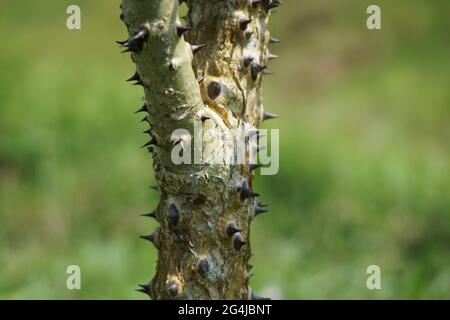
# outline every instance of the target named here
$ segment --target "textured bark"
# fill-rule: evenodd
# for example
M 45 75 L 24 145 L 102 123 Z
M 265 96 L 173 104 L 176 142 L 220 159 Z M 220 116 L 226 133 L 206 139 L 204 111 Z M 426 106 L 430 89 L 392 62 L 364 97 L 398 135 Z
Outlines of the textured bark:
M 250 225 L 256 214 L 264 211 L 256 202 L 256 194 L 251 191 L 254 167 L 250 165 L 258 150 L 256 129 L 264 119 L 261 95 L 261 84 L 264 67 L 271 57 L 267 48 L 270 41 L 267 25 L 271 8 L 280 3 L 272 0 L 255 1 L 243 0 L 214 1 L 210 0 L 188 0 L 189 13 L 183 24 L 191 29 L 183 28 L 178 13 L 180 3 L 176 0 L 123 0 L 121 17 L 128 29 L 129 39 L 119 43 L 129 51 L 138 72 L 130 79 L 143 86 L 145 94 L 145 105 L 139 110 L 148 113 L 144 119 L 151 126 L 147 132 L 152 139 L 145 146 L 153 155 L 157 187 L 161 197 L 157 209 L 151 215 L 161 224 L 153 234 L 144 238 L 152 242 L 158 251 L 157 275 L 140 289 L 154 299 L 247 299 L 253 296 L 249 287 Z M 176 164 L 171 161 L 172 148 L 179 148 L 181 153 L 194 147 L 196 141 L 200 141 L 204 156 L 201 164 Z M 229 164 L 225 151 L 232 153 L 235 141 L 247 134 L 248 147 L 244 155 L 243 164 Z M 185 128 L 192 136 L 172 133 L 178 128 Z M 196 124 L 203 129 L 201 136 L 193 136 Z M 199 44 L 208 44 L 202 50 Z

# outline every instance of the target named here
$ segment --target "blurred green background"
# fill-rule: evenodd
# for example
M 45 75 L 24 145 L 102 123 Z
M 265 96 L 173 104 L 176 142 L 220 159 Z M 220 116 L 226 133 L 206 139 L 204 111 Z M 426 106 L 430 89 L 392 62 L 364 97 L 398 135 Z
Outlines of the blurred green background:
M 252 286 L 258 294 L 290 299 L 450 298 L 450 1 L 286 0 L 272 19 L 273 35 L 284 40 L 272 50 L 283 57 L 269 66 L 276 74 L 265 78 L 264 93 L 266 109 L 283 117 L 266 124 L 266 128 L 281 128 L 281 161 L 279 175 L 258 177 L 256 190 L 262 194 L 262 200 L 271 204 L 270 213 L 256 220 L 252 230 L 254 276 Z M 142 295 L 133 291 L 138 283 L 148 281 L 155 272 L 156 251 L 137 237 L 155 228 L 156 223 L 138 216 L 156 207 L 158 195 L 148 188 L 154 182 L 151 157 L 137 148 L 145 142 L 140 116 L 133 115 L 142 98 L 142 91 L 123 82 L 135 71 L 128 55 L 122 55 L 114 41 L 125 37 L 125 27 L 119 21 L 119 0 L 41 1 L 8 0 L 0 3 L 0 192 L 0 298 L 101 299 L 145 299 Z M 66 7 L 71 4 L 79 4 L 82 11 L 82 30 L 66 30 Z M 379 4 L 382 10 L 382 31 L 368 31 L 366 26 L 368 4 Z M 79 265 L 82 271 L 82 290 L 66 290 L 66 267 L 72 264 Z M 366 286 L 366 267 L 374 264 L 382 268 L 382 289 L 370 291 Z

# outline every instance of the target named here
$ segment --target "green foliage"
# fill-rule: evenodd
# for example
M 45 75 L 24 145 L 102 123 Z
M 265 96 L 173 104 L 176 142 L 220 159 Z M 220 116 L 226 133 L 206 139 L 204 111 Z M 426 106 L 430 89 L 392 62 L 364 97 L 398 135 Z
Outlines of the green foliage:
M 265 106 L 283 118 L 269 122 L 269 127 L 281 129 L 280 174 L 272 177 L 257 177 L 256 189 L 270 205 L 270 212 L 258 218 L 252 231 L 254 274 L 252 285 L 259 294 L 274 288 L 286 298 L 450 298 L 450 224 L 450 159 L 449 142 L 450 92 L 448 25 L 450 8 L 447 1 L 381 1 L 383 30 L 369 32 L 365 27 L 367 1 L 350 0 L 340 1 L 287 1 L 272 19 L 273 34 L 284 41 L 272 50 L 283 57 L 269 67 L 277 73 L 265 79 Z M 3 43 L 0 53 L 0 254 L 0 298 L 142 298 L 132 290 L 155 270 L 155 251 L 137 238 L 156 222 L 138 216 L 155 208 L 158 194 L 147 187 L 154 183 L 150 156 L 137 148 L 147 139 L 141 133 L 145 127 L 133 113 L 141 96 L 141 89 L 127 86 L 124 80 L 133 73 L 127 56 L 121 55 L 114 41 L 123 37 L 125 31 L 119 19 L 118 1 L 79 1 L 82 11 L 82 30 L 70 31 L 65 28 L 65 4 L 48 1 L 10 1 L 3 3 L 0 12 L 0 32 Z M 78 264 L 82 271 L 82 291 L 70 291 L 65 288 L 66 266 Z M 366 288 L 366 267 L 372 264 L 380 265 L 382 272 L 382 291 L 371 291 Z

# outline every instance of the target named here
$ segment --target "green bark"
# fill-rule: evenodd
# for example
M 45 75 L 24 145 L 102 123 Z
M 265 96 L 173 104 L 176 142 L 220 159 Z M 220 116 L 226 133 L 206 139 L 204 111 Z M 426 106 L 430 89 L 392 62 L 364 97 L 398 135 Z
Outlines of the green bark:
M 250 224 L 259 209 L 252 189 L 253 173 L 249 164 L 257 151 L 255 139 L 251 139 L 243 164 L 229 164 L 223 153 L 233 151 L 232 141 L 245 132 L 253 136 L 264 117 L 261 94 L 262 73 L 270 57 L 268 47 L 270 36 L 267 26 L 271 7 L 279 3 L 272 0 L 255 1 L 231 0 L 226 1 L 188 0 L 189 13 L 184 24 L 192 29 L 186 32 L 179 17 L 179 4 L 177 0 L 123 0 L 121 17 L 128 29 L 129 39 L 121 44 L 130 50 L 137 73 L 133 79 L 144 87 L 145 103 L 141 110 L 148 113 L 145 119 L 149 124 L 150 141 L 146 146 L 152 154 L 160 202 L 154 214 L 160 225 L 151 236 L 144 237 L 152 242 L 158 250 L 157 275 L 141 289 L 153 299 L 247 299 L 252 296 L 249 286 Z M 190 151 L 199 140 L 205 156 L 200 164 L 175 164 L 171 159 L 173 147 Z M 193 135 L 173 135 L 174 129 L 187 129 Z M 202 127 L 201 137 L 194 137 L 194 125 Z M 200 44 L 208 45 L 194 54 L 191 46 Z

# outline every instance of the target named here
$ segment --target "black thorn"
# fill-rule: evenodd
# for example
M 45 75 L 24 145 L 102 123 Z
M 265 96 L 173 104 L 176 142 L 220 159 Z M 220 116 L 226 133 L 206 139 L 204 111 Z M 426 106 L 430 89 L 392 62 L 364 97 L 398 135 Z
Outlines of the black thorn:
M 141 289 L 135 289 L 135 291 L 149 295 L 149 294 L 145 289 L 139 288 Z
M 233 247 L 235 250 L 235 251 L 239 252 L 243 245 L 244 246 L 246 244 L 241 233 L 236 233 L 233 237 Z
M 256 81 L 258 78 L 260 72 L 267 68 L 266 66 L 263 66 L 257 63 L 253 62 L 252 64 L 251 62 L 251 76 L 253 81 Z
M 146 116 L 139 122 L 149 122 L 148 116 Z
M 274 114 L 272 114 L 265 112 L 263 114 L 263 121 L 271 120 L 272 119 L 278 118 L 280 117 Z
M 193 28 L 183 26 L 183 24 L 182 26 L 180 22 L 178 25 L 177 23 L 177 33 L 178 37 L 181 37 L 183 34 L 192 29 Z
M 136 111 L 135 114 L 144 112 L 148 112 L 147 105 L 147 103 L 144 103 L 143 106 Z
M 154 138 L 152 136 L 152 139 L 142 146 L 141 149 L 152 145 L 156 145 L 156 142 Z
M 240 197 L 241 201 L 243 201 L 249 198 L 259 197 L 258 196 L 260 195 L 256 193 L 251 191 L 249 188 L 247 181 L 244 181 L 240 189 Z
M 179 220 L 179 211 L 175 205 L 176 204 L 171 204 L 168 209 L 168 219 L 169 223 L 173 226 L 175 226 L 178 224 Z
M 203 44 L 201 45 L 191 45 L 191 49 L 193 53 L 194 54 L 195 54 L 200 50 L 206 47 L 209 44 Z
M 141 287 L 138 289 L 134 289 L 137 291 L 145 294 L 150 295 L 150 286 L 147 284 L 140 284 L 137 286 Z
M 279 7 L 282 3 L 281 1 L 277 0 L 273 0 L 269 2 L 265 7 L 266 12 L 268 12 L 273 9 Z
M 239 22 L 239 26 L 241 30 L 245 31 L 250 23 L 251 23 L 252 19 L 241 19 Z
M 245 57 L 243 61 L 243 65 L 245 68 L 249 67 L 251 63 L 252 63 L 255 58 L 252 56 L 247 56 L 249 57 Z
M 270 206 L 267 204 L 263 204 L 265 203 L 258 202 L 257 205 L 263 208 Z
M 115 42 L 124 47 L 128 47 L 122 52 L 138 52 L 142 51 L 144 43 L 148 38 L 149 36 L 149 30 L 144 26 L 142 26 L 138 31 L 133 34 L 129 39 L 122 41 L 117 41 Z
M 136 71 L 130 78 L 126 80 L 127 82 L 134 81 L 140 81 L 141 79 L 141 78 L 138 72 Z
M 227 236 L 231 238 L 234 234 L 242 231 L 242 229 L 236 227 L 235 223 L 234 222 L 230 222 L 227 226 L 226 228 L 226 232 Z
M 128 44 L 128 40 L 125 40 L 121 41 L 115 41 L 116 43 L 122 46 L 124 46 L 127 42 Z
M 134 86 L 141 85 L 139 86 L 144 86 L 144 83 L 142 79 L 137 80 L 135 83 L 131 84 Z
M 141 236 L 139 237 L 150 242 L 153 244 L 155 244 L 155 235 L 153 234 L 149 234 L 151 235 L 143 236 Z
M 258 170 L 256 169 L 260 168 L 264 166 L 261 164 L 250 164 L 249 167 L 249 171 L 252 172 L 255 170 Z
M 145 26 L 141 26 L 140 28 L 128 41 L 131 47 L 135 42 L 137 47 L 140 47 L 140 50 L 142 50 L 143 43 L 148 39 L 149 35 L 149 31 Z
M 202 123 L 206 121 L 212 119 L 210 117 L 206 115 L 202 115 L 200 118 L 202 122 Z
M 145 134 L 150 134 L 148 135 L 152 136 L 152 131 L 151 128 L 148 129 L 142 132 Z M 151 188 L 155 188 L 153 189 L 157 190 L 156 187 L 157 186 Z
M 152 218 L 157 219 L 156 216 L 156 210 L 149 213 L 141 215 L 144 217 L 148 217 Z
M 268 210 L 263 208 L 264 207 L 259 206 L 259 205 L 258 203 L 255 207 L 255 209 L 254 213 L 255 217 L 261 214 L 268 212 Z

